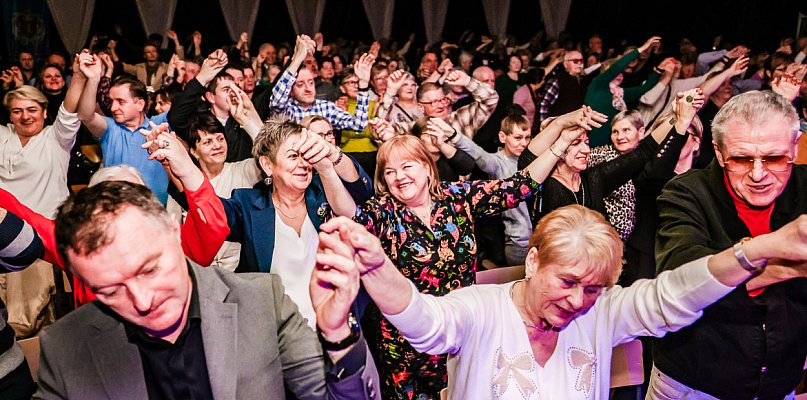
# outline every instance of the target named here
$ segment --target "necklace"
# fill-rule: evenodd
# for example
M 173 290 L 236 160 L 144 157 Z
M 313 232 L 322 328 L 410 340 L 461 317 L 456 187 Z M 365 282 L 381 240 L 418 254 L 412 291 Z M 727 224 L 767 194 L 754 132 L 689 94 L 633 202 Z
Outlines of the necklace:
M 581 186 L 582 196 L 582 201 L 578 202 L 578 199 L 575 192 L 573 190 L 572 193 L 575 199 L 575 204 L 579 204 L 584 206 L 585 200 L 585 188 L 581 181 L 580 188 Z
M 305 213 L 305 207 L 298 215 L 292 216 L 283 211 L 282 207 L 281 209 L 282 204 L 273 198 L 273 200 L 277 205 L 277 210 L 284 216 L 288 219 L 294 220 L 295 219 L 302 217 Z
M 522 317 L 520 313 L 518 313 L 524 325 L 528 327 L 536 330 L 540 332 L 548 332 L 554 330 L 558 330 L 546 321 L 542 320 L 546 327 L 540 327 L 528 321 Z M 510 295 L 515 305 L 515 299 L 513 295 L 515 286 L 517 282 L 511 286 L 510 291 Z M 523 279 L 518 282 L 526 281 Z

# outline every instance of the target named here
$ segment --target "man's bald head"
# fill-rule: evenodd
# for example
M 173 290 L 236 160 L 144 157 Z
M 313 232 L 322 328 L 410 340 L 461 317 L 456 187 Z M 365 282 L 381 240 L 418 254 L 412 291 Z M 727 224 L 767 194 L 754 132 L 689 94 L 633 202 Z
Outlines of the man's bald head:
M 472 77 L 478 81 L 484 83 L 488 84 L 491 88 L 495 88 L 495 76 L 494 71 L 489 67 L 485 66 L 481 66 L 476 68 L 473 72 Z

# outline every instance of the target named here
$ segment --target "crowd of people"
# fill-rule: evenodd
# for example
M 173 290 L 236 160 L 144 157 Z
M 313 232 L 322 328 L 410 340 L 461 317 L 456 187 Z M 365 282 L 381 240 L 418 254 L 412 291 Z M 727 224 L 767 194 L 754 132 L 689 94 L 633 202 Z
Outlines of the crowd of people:
M 800 317 L 807 308 L 807 169 L 798 157 L 807 109 L 807 38 L 785 40 L 771 53 L 731 43 L 703 53 L 685 38 L 674 48 L 655 35 L 638 46 L 605 47 L 599 34 L 582 41 L 535 38 L 524 45 L 472 35 L 417 50 L 414 39 L 357 44 L 298 34 L 293 43 L 252 45 L 244 32 L 237 43 L 204 53 L 201 33 L 195 31 L 186 47 L 168 30 L 169 48 L 151 40 L 142 45 L 142 60 L 124 60 L 117 54 L 118 40 L 93 38 L 89 46 L 71 58 L 56 52 L 43 61 L 24 49 L 0 78 L 5 113 L 0 118 L 0 273 L 53 267 L 71 279 L 75 307 L 41 332 L 41 363 L 34 383 L 10 323 L 0 317 L 0 398 L 215 398 L 454 399 L 619 398 L 627 393 L 609 390 L 612 347 L 644 336 L 647 377 L 647 399 L 794 399 L 807 362 L 807 325 Z M 478 270 L 523 266 L 523 280 L 495 285 L 476 285 Z M 98 145 L 103 162 L 100 170 L 82 155 L 86 146 Z

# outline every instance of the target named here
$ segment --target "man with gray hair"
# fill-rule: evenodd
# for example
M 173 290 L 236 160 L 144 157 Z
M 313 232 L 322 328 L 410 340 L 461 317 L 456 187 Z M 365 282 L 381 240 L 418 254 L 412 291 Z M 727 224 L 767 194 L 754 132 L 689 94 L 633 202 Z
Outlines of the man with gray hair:
M 734 97 L 722 107 L 713 121 L 715 160 L 704 170 L 692 170 L 673 179 L 664 189 L 658 200 L 660 227 L 657 234 L 656 257 L 660 269 L 674 269 L 692 260 L 733 248 L 735 262 L 757 275 L 705 310 L 701 319 L 690 326 L 658 340 L 654 348 L 654 366 L 648 394 L 648 399 L 724 399 L 728 398 L 791 399 L 795 388 L 802 379 L 807 347 L 807 319 L 800 317 L 807 313 L 807 259 L 798 253 L 807 243 L 807 201 L 807 167 L 792 164 L 796 157 L 799 134 L 799 118 L 789 101 L 772 92 L 753 91 Z M 798 266 L 790 270 L 782 265 Z

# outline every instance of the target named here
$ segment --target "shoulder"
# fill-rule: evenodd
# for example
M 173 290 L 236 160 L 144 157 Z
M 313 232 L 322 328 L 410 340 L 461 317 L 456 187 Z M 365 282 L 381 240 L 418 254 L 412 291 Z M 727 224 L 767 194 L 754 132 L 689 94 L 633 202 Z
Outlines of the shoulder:
M 48 343 L 54 343 L 54 346 L 64 346 L 69 343 L 79 343 L 97 335 L 102 331 L 110 328 L 122 323 L 119 317 L 97 300 L 82 306 L 58 320 L 45 331 Z

